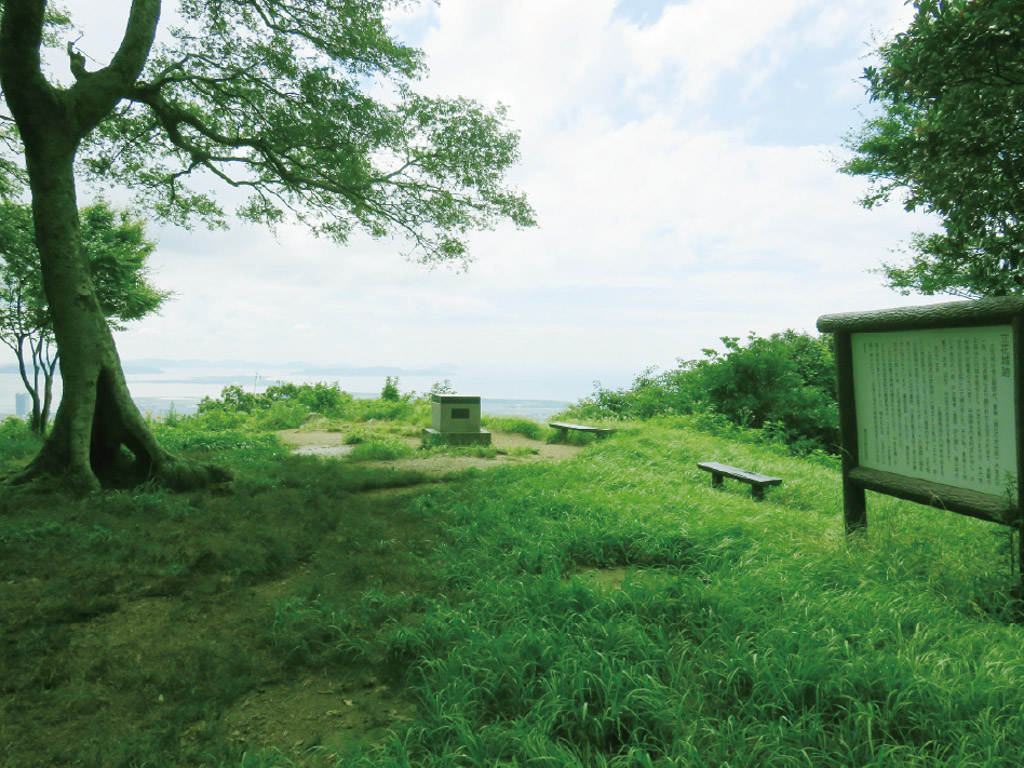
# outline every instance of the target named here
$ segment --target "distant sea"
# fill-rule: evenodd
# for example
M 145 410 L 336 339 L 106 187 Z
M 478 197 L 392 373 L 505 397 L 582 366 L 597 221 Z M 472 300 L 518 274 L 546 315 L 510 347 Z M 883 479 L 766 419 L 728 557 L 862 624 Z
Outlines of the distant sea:
M 396 368 L 352 368 L 321 372 L 299 363 L 279 368 L 264 368 L 251 363 L 215 364 L 202 361 L 187 361 L 183 364 L 159 360 L 124 364 L 126 377 L 135 402 L 142 411 L 155 418 L 173 412 L 183 415 L 195 413 L 199 402 L 206 397 L 217 398 L 225 386 L 238 385 L 249 391 L 263 392 L 267 386 L 281 382 L 302 383 L 337 382 L 341 389 L 358 397 L 377 397 L 387 375 L 399 376 L 399 391 L 424 393 L 436 383 L 450 380 L 459 394 L 480 395 L 483 414 L 519 416 L 541 421 L 564 409 L 571 401 L 559 399 L 523 399 L 487 396 L 486 380 L 460 375 L 457 369 L 447 366 L 424 370 L 404 370 Z M 25 391 L 15 365 L 0 366 L 0 417 L 16 414 L 16 395 Z M 59 376 L 56 384 L 55 401 L 59 396 Z M 471 390 L 459 386 L 473 386 Z

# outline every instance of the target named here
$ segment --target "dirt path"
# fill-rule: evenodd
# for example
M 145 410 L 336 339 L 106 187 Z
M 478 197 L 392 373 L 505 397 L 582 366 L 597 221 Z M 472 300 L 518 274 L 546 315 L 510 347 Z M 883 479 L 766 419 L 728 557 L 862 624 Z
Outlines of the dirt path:
M 450 473 L 471 468 L 484 470 L 507 464 L 559 461 L 570 458 L 582 449 L 578 446 L 548 443 L 530 439 L 516 433 L 492 432 L 492 445 L 499 452 L 495 458 L 488 458 L 430 453 L 421 457 L 414 457 L 383 461 L 365 462 L 367 466 L 392 467 L 396 469 L 416 471 L 430 477 L 441 477 Z M 342 457 L 353 449 L 344 444 L 345 431 L 333 432 L 309 430 L 284 430 L 276 433 L 285 444 L 291 446 L 295 454 Z M 402 437 L 411 447 L 420 448 L 421 440 L 415 437 Z

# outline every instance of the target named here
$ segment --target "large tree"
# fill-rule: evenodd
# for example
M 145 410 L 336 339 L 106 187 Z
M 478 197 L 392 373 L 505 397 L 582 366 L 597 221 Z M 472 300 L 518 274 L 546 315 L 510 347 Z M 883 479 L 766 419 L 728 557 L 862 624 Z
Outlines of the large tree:
M 31 428 L 41 435 L 46 432 L 52 401 L 52 386 L 60 355 L 54 344 L 53 325 L 42 283 L 39 254 L 36 246 L 31 208 L 23 203 L 0 202 L 0 338 L 16 355 L 23 384 L 32 400 L 32 410 L 29 421 Z M 146 236 L 144 222 L 127 210 L 116 210 L 101 200 L 79 211 L 82 246 L 99 302 L 106 318 L 116 328 L 123 328 L 126 322 L 139 319 L 157 310 L 171 294 L 155 287 L 149 280 L 147 261 L 156 244 Z
M 920 209 L 939 215 L 942 231 L 914 236 L 910 262 L 882 267 L 891 287 L 928 294 L 947 293 L 968 297 L 1024 293 L 1024 7 L 1019 0 L 915 0 L 915 15 L 907 30 L 878 48 L 879 65 L 866 68 L 864 76 L 870 96 L 881 111 L 848 141 L 856 156 L 843 167 L 847 173 L 866 176 L 872 185 L 863 202 L 870 208 L 898 193 L 908 210 Z
M 197 216 L 217 223 L 226 215 L 209 185 L 215 181 L 249 193 L 237 215 L 272 225 L 291 216 L 339 242 L 358 229 L 378 237 L 394 233 L 407 237 L 416 258 L 429 262 L 465 259 L 467 233 L 507 218 L 524 227 L 534 222 L 526 199 L 503 185 L 504 172 L 517 160 L 517 135 L 507 127 L 504 113 L 461 98 L 427 98 L 411 88 L 424 69 L 422 53 L 396 40 L 385 19 L 393 0 L 179 0 L 181 23 L 157 43 L 161 0 L 132 0 L 121 44 L 107 65 L 90 70 L 85 54 L 69 42 L 66 56 L 73 80 L 66 86 L 47 78 L 41 59 L 49 4 L 44 0 L 0 0 L 0 87 L 23 150 L 45 290 L 61 355 L 63 395 L 50 436 L 24 476 L 55 475 L 74 488 L 93 489 L 117 461 L 123 445 L 134 455 L 137 469 L 173 484 L 192 473 L 156 442 L 130 398 L 112 337 L 82 255 L 75 174 L 128 186 L 145 199 L 154 213 L 183 224 Z

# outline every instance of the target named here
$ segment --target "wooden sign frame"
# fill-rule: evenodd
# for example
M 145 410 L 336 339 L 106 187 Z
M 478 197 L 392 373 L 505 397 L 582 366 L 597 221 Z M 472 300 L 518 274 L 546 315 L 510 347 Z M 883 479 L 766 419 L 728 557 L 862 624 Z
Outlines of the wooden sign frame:
M 842 451 L 842 472 L 845 527 L 848 535 L 867 526 L 866 490 L 873 491 L 1020 529 L 1024 527 L 1021 498 L 1024 491 L 1020 481 L 1024 476 L 1024 297 L 998 297 L 986 299 L 864 312 L 824 315 L 818 319 L 817 329 L 834 334 Z M 941 483 L 900 473 L 862 466 L 859 442 L 862 431 L 858 424 L 854 364 L 854 335 L 914 331 L 981 328 L 988 326 L 1010 327 L 1010 348 L 1012 375 L 1012 422 L 1015 463 L 1009 484 L 1016 494 L 983 492 L 960 485 Z M 1020 536 L 1020 550 L 1024 559 L 1024 536 Z

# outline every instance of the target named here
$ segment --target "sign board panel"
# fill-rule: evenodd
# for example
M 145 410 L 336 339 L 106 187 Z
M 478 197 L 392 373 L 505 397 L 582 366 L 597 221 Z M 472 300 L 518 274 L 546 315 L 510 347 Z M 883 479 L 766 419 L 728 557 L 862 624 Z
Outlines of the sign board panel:
M 866 491 L 881 493 L 1018 528 L 1024 525 L 1020 489 L 1024 471 L 1024 297 L 1010 296 L 970 301 L 821 316 L 817 329 L 834 334 L 842 458 L 844 517 L 848 533 L 867 526 Z M 1024 561 L 1024 540 L 1021 536 L 1021 554 Z
M 1012 361 L 1012 327 L 1008 325 L 914 330 L 851 334 L 855 410 L 858 433 L 859 466 L 997 496 L 1008 495 L 1016 502 L 1017 455 L 1014 394 L 1016 385 Z

